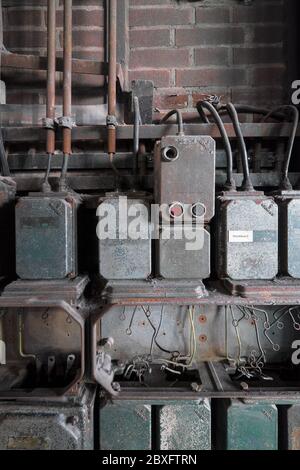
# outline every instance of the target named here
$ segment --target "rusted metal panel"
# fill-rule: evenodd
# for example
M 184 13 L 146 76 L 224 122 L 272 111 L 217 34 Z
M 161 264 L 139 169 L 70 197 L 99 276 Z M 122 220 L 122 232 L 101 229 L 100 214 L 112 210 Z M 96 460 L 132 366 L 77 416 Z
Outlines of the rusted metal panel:
M 276 124 L 242 124 L 241 127 L 245 138 L 253 138 L 272 139 L 290 136 L 290 124 Z M 36 143 L 45 141 L 45 132 L 43 128 L 38 126 L 28 127 L 21 127 L 16 126 L 12 127 L 3 127 L 3 135 L 6 142 L 19 142 Z M 73 129 L 73 141 L 105 141 L 107 132 L 106 126 L 80 126 Z M 167 134 L 175 136 L 178 131 L 177 125 L 171 124 L 163 124 L 161 125 L 144 125 L 140 126 L 140 139 L 147 140 L 160 139 Z M 185 124 L 184 127 L 186 134 L 192 136 L 210 136 L 216 140 L 220 140 L 220 135 L 217 126 L 210 124 Z M 117 138 L 120 140 L 131 140 L 133 135 L 133 125 L 120 125 L 117 129 Z M 229 137 L 235 140 L 236 136 L 232 124 L 224 124 Z M 61 141 L 61 135 L 58 131 L 57 139 Z M 300 128 L 296 136 L 300 137 Z
M 43 301 L 24 298 L 13 298 L 14 306 L 1 309 L 1 339 L 5 346 L 5 364 L 1 365 L 0 372 L 0 393 L 1 399 L 9 398 L 58 397 L 67 394 L 76 388 L 84 375 L 85 367 L 85 323 L 84 316 L 65 302 L 48 300 Z M 9 299 L 5 298 L 4 302 L 10 304 Z

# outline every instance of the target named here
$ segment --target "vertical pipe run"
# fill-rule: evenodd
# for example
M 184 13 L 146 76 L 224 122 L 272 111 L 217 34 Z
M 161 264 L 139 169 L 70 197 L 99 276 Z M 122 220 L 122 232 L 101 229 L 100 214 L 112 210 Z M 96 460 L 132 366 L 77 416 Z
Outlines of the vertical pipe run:
M 108 118 L 107 122 L 108 130 L 108 151 L 109 157 L 114 169 L 113 160 L 114 155 L 116 152 L 116 96 L 117 90 L 116 86 L 117 80 L 117 0 L 109 0 L 109 65 L 108 88 Z
M 52 0 L 48 0 L 47 21 L 47 28 L 48 32 L 47 43 L 47 113 L 46 117 L 54 122 L 55 116 L 55 89 L 56 67 L 56 2 Z M 55 151 L 55 129 L 47 129 L 47 151 L 48 155 L 53 155 Z
M 68 158 L 72 151 L 72 127 L 71 123 L 72 103 L 72 0 L 64 0 L 64 50 L 63 55 L 64 59 L 63 76 L 63 119 L 69 123 L 64 122 L 62 125 L 63 129 L 63 149 L 64 159 L 60 182 L 60 190 L 66 190 L 66 180 L 68 165 Z
M 51 165 L 52 157 L 55 151 L 55 130 L 54 126 L 55 114 L 55 97 L 56 75 L 56 1 L 48 0 L 47 5 L 47 94 L 46 117 L 47 138 L 46 149 L 48 156 L 48 161 L 46 173 L 42 189 L 43 192 L 51 191 L 51 187 L 49 184 L 49 177 L 51 169 Z

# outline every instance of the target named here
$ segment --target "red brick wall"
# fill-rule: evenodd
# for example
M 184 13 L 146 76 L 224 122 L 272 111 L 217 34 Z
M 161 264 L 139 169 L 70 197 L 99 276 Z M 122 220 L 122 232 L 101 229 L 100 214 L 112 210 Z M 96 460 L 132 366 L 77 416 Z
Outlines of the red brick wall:
M 286 79 L 286 38 L 287 34 L 285 6 L 289 0 L 254 0 L 252 6 L 246 6 L 239 0 L 205 0 L 201 1 L 175 0 L 129 0 L 130 48 L 129 79 L 142 78 L 153 80 L 156 86 L 155 109 L 161 111 L 174 107 L 192 109 L 201 94 L 218 94 L 237 102 L 255 102 L 261 104 L 273 104 L 286 100 L 288 91 Z M 46 34 L 46 8 L 33 6 L 4 7 L 4 40 L 7 48 L 20 52 L 45 54 Z M 104 13 L 102 0 L 74 0 L 74 57 L 102 59 L 104 39 L 103 29 Z M 43 73 L 33 78 L 27 74 L 21 79 L 14 74 L 8 87 L 8 102 L 44 102 Z M 101 101 L 98 79 L 75 78 L 74 102 L 83 102 L 82 94 L 84 89 L 84 102 L 91 104 Z M 60 51 L 62 44 L 62 8 L 60 0 L 58 44 Z M 24 84 L 27 78 L 32 78 L 32 83 Z

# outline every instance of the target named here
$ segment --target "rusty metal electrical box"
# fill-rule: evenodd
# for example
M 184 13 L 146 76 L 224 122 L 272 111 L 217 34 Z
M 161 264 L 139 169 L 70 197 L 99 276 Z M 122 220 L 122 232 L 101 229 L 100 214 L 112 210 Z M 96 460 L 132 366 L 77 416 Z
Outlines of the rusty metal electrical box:
M 261 193 L 237 193 L 225 193 L 218 198 L 217 246 L 217 270 L 220 278 L 229 278 L 235 280 L 271 280 L 278 274 L 278 208 L 273 199 L 265 196 Z
M 61 402 L 50 401 L 43 403 L 39 402 L 23 403 L 8 402 L 4 401 L 0 404 L 0 450 L 92 450 L 94 445 L 93 414 L 93 410 L 95 395 L 95 390 L 91 389 L 86 389 L 78 399 Z
M 60 195 L 56 193 L 41 195 L 37 193 L 18 200 L 16 207 L 16 268 L 17 274 L 21 279 L 28 280 L 44 279 L 45 280 L 71 278 L 77 277 L 77 211 L 80 200 L 77 195 L 70 194 Z
M 150 210 L 149 205 L 145 200 L 137 198 L 136 199 L 124 197 L 107 197 L 98 208 L 98 213 L 99 221 L 97 231 L 99 242 L 99 269 L 100 273 L 105 279 L 114 280 L 147 279 L 151 273 L 151 242 L 150 219 Z
M 189 225 L 174 225 L 169 230 L 162 226 L 160 230 L 160 238 L 157 244 L 157 264 L 158 274 L 164 278 L 169 279 L 207 279 L 210 275 L 210 233 L 206 228 Z
M 15 259 L 15 242 L 13 234 L 14 234 L 14 211 L 16 188 L 16 184 L 9 178 L 0 177 L 0 278 L 6 276 L 11 276 L 15 271 L 14 261 Z
M 183 206 L 190 207 L 191 214 L 184 214 L 188 217 L 193 218 L 193 207 L 198 207 L 202 205 L 204 212 L 204 220 L 206 224 L 214 217 L 215 205 L 215 141 L 209 136 L 179 136 L 164 136 L 160 141 L 156 143 L 154 159 L 154 180 L 155 202 L 158 204 L 165 204 L 170 207 L 175 203 L 179 203 Z
M 279 256 L 280 270 L 281 274 L 290 276 L 293 278 L 300 279 L 300 249 L 299 251 L 300 243 L 300 191 L 281 191 L 281 194 L 275 197 L 275 199 L 279 207 Z

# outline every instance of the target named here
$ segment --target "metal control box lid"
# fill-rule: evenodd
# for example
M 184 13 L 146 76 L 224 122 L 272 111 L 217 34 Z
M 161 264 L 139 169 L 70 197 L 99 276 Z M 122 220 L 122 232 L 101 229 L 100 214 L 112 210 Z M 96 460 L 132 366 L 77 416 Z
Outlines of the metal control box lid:
M 116 197 L 110 197 L 103 201 L 102 205 L 103 213 L 98 210 L 99 223 L 97 228 L 100 228 L 101 219 L 113 229 L 115 227 L 115 237 L 106 236 L 104 237 L 101 230 L 97 230 L 99 241 L 99 272 L 105 279 L 112 280 L 143 279 L 147 279 L 151 273 L 151 246 L 150 215 L 149 204 L 141 199 L 134 199 L 124 198 L 126 201 L 126 207 L 120 206 L 120 198 Z M 131 238 L 130 231 L 130 226 L 136 214 L 139 214 L 139 230 L 142 237 L 135 239 Z M 128 229 L 128 235 L 121 234 L 119 222 L 121 221 L 120 214 L 124 222 Z M 103 215 L 107 220 L 102 219 Z
M 260 194 L 243 193 L 225 194 L 218 198 L 217 229 L 217 267 L 219 278 L 230 278 L 234 280 L 264 280 L 273 279 L 278 273 L 278 208 L 273 199 Z
M 279 261 L 281 274 L 289 276 L 296 279 L 300 279 L 300 195 L 299 191 L 290 191 L 280 194 L 282 195 L 276 197 L 275 199 L 279 207 L 279 244 L 280 248 L 279 253 Z
M 14 181 L 9 178 L 4 177 L 0 177 L 0 277 L 13 275 L 15 268 L 15 252 L 14 229 L 14 203 L 16 191 L 16 185 Z
M 20 198 L 16 206 L 16 268 L 17 274 L 20 278 L 28 280 L 37 279 L 63 279 L 67 277 L 76 277 L 77 273 L 77 210 L 79 199 L 72 195 L 64 196 L 66 197 L 53 195 L 45 195 Z
M 166 229 L 162 227 L 160 231 L 160 238 L 157 243 L 158 252 L 157 257 L 158 274 L 166 279 L 207 279 L 210 275 L 210 233 L 203 227 L 186 226 L 170 226 L 170 236 L 165 238 L 163 234 Z
M 209 136 L 165 136 L 156 145 L 154 159 L 155 202 L 158 204 L 166 204 L 169 206 L 176 202 L 186 205 L 202 204 L 206 208 L 205 218 L 205 222 L 209 222 L 213 218 L 215 209 L 215 141 Z
M 93 414 L 95 395 L 95 391 L 87 389 L 77 404 L 71 401 L 59 402 L 49 402 L 44 403 L 36 402 L 31 403 L 17 402 L 2 402 L 0 406 L 0 450 L 92 450 L 94 446 L 93 418 Z

